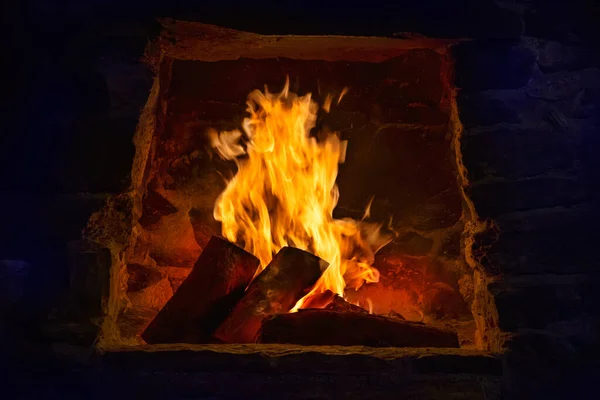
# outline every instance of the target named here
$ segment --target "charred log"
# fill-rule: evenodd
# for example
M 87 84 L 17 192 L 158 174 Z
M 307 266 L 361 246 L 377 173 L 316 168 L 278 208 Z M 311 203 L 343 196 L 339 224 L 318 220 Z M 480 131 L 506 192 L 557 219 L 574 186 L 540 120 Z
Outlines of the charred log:
M 361 313 L 326 310 L 308 309 L 310 310 L 300 310 L 296 313 L 280 314 L 264 322 L 261 330 L 260 343 L 281 343 L 307 345 L 335 345 L 350 346 L 359 345 L 375 347 L 460 347 L 456 332 L 432 327 L 423 324 Z
M 274 314 L 287 312 L 304 296 L 309 292 L 321 276 L 328 264 L 316 256 L 300 249 L 284 246 L 268 265 L 252 282 L 244 295 L 224 322 L 219 326 L 214 335 L 217 339 L 227 343 L 249 343 L 256 342 L 263 320 Z
M 200 343 L 209 341 L 212 333 L 226 317 L 235 304 L 243 295 L 245 289 L 249 284 L 259 265 L 259 260 L 251 254 L 224 239 L 214 236 L 209 241 L 198 259 L 191 273 L 151 323 L 141 336 L 149 344 L 162 343 Z

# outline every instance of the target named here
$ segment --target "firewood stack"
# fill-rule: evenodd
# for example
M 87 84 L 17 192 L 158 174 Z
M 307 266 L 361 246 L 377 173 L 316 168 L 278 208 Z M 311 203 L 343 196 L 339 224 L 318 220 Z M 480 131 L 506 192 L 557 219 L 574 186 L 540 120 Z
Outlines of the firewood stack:
M 255 276 L 260 262 L 256 257 L 224 239 L 213 236 L 198 259 L 190 275 L 142 334 L 142 338 L 149 344 L 162 343 L 286 343 L 306 345 L 362 345 L 376 347 L 459 347 L 456 333 L 397 318 L 372 315 L 360 307 L 347 303 L 340 297 L 329 291 L 311 297 L 298 312 L 288 313 L 298 301 L 311 291 L 329 264 L 311 253 L 292 247 L 282 248 L 265 269 Z

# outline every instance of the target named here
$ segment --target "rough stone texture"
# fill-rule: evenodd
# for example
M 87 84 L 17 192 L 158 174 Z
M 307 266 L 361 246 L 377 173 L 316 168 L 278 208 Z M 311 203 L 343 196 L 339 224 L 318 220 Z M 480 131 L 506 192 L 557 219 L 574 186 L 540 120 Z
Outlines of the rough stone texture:
M 597 30 L 598 8 L 585 1 L 518 1 L 496 1 L 501 6 L 523 15 L 527 37 L 508 43 L 493 44 L 477 41 L 457 46 L 457 86 L 464 88 L 458 95 L 459 115 L 466 129 L 462 142 L 463 160 L 471 182 L 468 192 L 480 219 L 490 219 L 489 228 L 474 236 L 473 257 L 495 281 L 487 286 L 497 310 L 500 331 L 512 333 L 507 337 L 500 333 L 500 340 L 508 351 L 504 381 L 504 396 L 511 399 L 546 398 L 596 398 L 598 339 L 600 329 L 596 304 L 600 301 L 595 234 L 599 221 L 597 199 L 599 132 L 597 119 L 599 82 L 597 42 L 591 29 Z
M 516 274 L 565 273 L 593 272 L 597 270 L 597 263 L 596 240 L 593 234 L 600 223 L 600 217 L 595 204 L 586 204 L 570 207 L 557 207 L 503 215 L 496 220 L 501 232 L 497 240 L 486 249 L 486 258 L 482 261 L 484 266 L 491 271 Z
M 585 199 L 586 193 L 585 185 L 580 178 L 566 176 L 568 177 L 538 177 L 514 181 L 502 181 L 473 184 L 470 190 L 470 195 L 477 206 L 478 214 L 483 218 L 494 217 L 504 213 L 516 211 L 565 205 L 574 205 Z
M 546 130 L 524 129 L 516 127 L 511 127 L 484 131 L 475 135 L 464 136 L 462 142 L 463 162 L 468 166 L 468 176 L 471 181 L 476 181 L 490 176 L 502 178 L 513 179 L 538 175 L 550 171 L 565 171 L 574 165 L 574 144 L 572 139 L 563 133 L 550 129 Z
M 158 193 L 149 188 L 145 194 L 142 201 L 143 212 L 138 222 L 144 227 L 148 227 L 158 222 L 162 216 L 169 215 L 177 212 L 177 208 L 174 206 L 166 199 Z
M 599 354 L 588 346 L 582 345 L 566 337 L 537 330 L 528 330 L 515 335 L 506 345 L 511 349 L 505 358 L 506 366 L 503 392 L 508 398 L 523 399 L 538 397 L 553 399 L 564 399 L 573 397 L 587 399 L 592 399 L 597 397 L 599 393 L 596 382 L 599 371 L 594 359 Z
M 164 277 L 160 270 L 150 267 L 137 264 L 128 264 L 127 267 L 128 280 L 127 285 L 127 292 L 138 292 L 161 281 Z
M 515 331 L 521 329 L 543 329 L 556 322 L 576 319 L 586 315 L 598 316 L 599 311 L 596 305 L 600 300 L 600 281 L 598 276 L 576 275 L 533 275 L 521 277 L 505 277 L 501 281 L 491 284 L 489 288 L 494 297 L 498 311 L 500 328 L 506 331 Z
M 537 53 L 537 63 L 543 71 L 574 70 L 600 63 L 598 55 L 590 48 L 575 44 L 570 44 L 558 41 L 543 39 L 532 37 L 523 37 L 523 42 L 526 46 L 531 48 Z
M 527 89 L 527 94 L 532 97 L 548 100 L 560 100 L 575 95 L 585 88 L 596 89 L 600 86 L 600 69 L 596 68 L 588 68 L 577 71 L 563 71 L 542 75 L 531 81 Z
M 476 353 L 426 350 L 422 352 L 396 349 L 383 349 L 379 352 L 359 347 L 346 347 L 341 353 L 338 347 L 304 347 L 284 345 L 266 345 L 245 348 L 224 347 L 220 350 L 203 347 L 193 348 L 179 347 L 179 351 L 140 351 L 105 354 L 103 358 L 103 372 L 99 379 L 105 393 L 110 395 L 125 380 L 127 393 L 168 393 L 170 397 L 209 396 L 213 393 L 231 397 L 245 396 L 265 398 L 328 398 L 332 396 L 377 399 L 400 395 L 408 398 L 447 399 L 497 399 L 499 376 L 503 370 L 498 359 Z M 235 376 L 236 385 L 231 385 L 231 376 Z

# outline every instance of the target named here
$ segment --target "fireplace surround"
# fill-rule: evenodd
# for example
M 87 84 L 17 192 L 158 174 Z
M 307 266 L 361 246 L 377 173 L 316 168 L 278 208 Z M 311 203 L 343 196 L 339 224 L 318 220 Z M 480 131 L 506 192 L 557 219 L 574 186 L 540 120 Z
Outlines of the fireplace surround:
M 211 214 L 215 199 L 225 186 L 222 176 L 232 176 L 232 166 L 210 154 L 205 133 L 207 128 L 232 129 L 240 125 L 245 97 L 252 89 L 266 84 L 276 92 L 289 75 L 292 90 L 301 94 L 312 92 L 318 101 L 326 93 L 350 88 L 344 100 L 318 123 L 340 131 L 349 144 L 346 162 L 340 168 L 338 179 L 341 195 L 337 215 L 356 217 L 373 194 L 372 218 L 393 218 L 397 238 L 378 253 L 375 266 L 382 271 L 381 283 L 360 288 L 375 300 L 376 313 L 399 312 L 409 318 L 456 329 L 463 349 L 433 355 L 426 352 L 417 357 L 446 357 L 485 363 L 490 354 L 502 354 L 509 344 L 531 339 L 525 334 L 511 336 L 510 331 L 523 327 L 556 326 L 559 331 L 570 326 L 551 322 L 556 316 L 527 309 L 537 302 L 568 308 L 592 284 L 579 277 L 502 275 L 523 264 L 532 269 L 546 259 L 534 245 L 548 214 L 595 216 L 587 204 L 580 204 L 586 190 L 570 157 L 578 146 L 577 137 L 561 134 L 560 122 L 566 111 L 553 99 L 573 90 L 559 72 L 530 77 L 527 71 L 545 50 L 542 43 L 524 39 L 522 44 L 500 47 L 508 59 L 497 58 L 510 73 L 508 78 L 476 80 L 478 68 L 489 68 L 495 54 L 468 41 L 418 38 L 406 39 L 280 36 L 264 36 L 195 23 L 164 21 L 163 34 L 147 48 L 145 60 L 156 76 L 135 136 L 136 154 L 133 165 L 131 190 L 113 198 L 89 221 L 85 237 L 111 250 L 110 284 L 98 346 L 121 363 L 128 353 L 166 351 L 219 352 L 225 357 L 277 353 L 286 349 L 217 345 L 147 346 L 138 336 L 183 281 L 211 234 L 220 234 Z M 496 368 L 481 370 L 486 384 L 496 386 Z M 393 358 L 399 356 L 354 349 L 360 357 Z M 336 352 L 340 350 L 292 346 L 292 352 Z M 511 257 L 510 247 L 524 242 L 531 250 Z M 541 153 L 532 147 L 536 135 L 544 135 Z M 346 295 L 360 303 L 361 290 Z M 597 69 L 581 72 L 595 77 Z M 539 295 L 529 299 L 528 289 Z M 585 86 L 596 81 L 585 78 Z
M 412 395 L 437 387 L 444 393 L 468 393 L 475 398 L 491 398 L 500 385 L 508 393 L 538 394 L 541 386 L 548 392 L 563 378 L 583 373 L 596 348 L 598 284 L 592 231 L 597 224 L 597 161 L 598 59 L 581 43 L 538 29 L 543 17 L 518 9 L 510 11 L 525 21 L 526 30 L 502 31 L 498 40 L 484 38 L 479 40 L 389 39 L 402 48 L 396 53 L 377 47 L 375 38 L 366 38 L 367 47 L 340 45 L 341 54 L 310 47 L 319 63 L 301 59 L 308 51 L 299 51 L 269 64 L 270 53 L 259 57 L 251 51 L 267 51 L 290 38 L 279 37 L 253 48 L 255 35 L 165 20 L 161 37 L 148 47 L 145 60 L 155 74 L 154 85 L 138 126 L 131 189 L 111 197 L 87 225 L 83 240 L 71 245 L 71 284 L 77 296 L 102 326 L 97 346 L 101 351 L 101 379 L 107 391 L 127 382 L 133 393 L 147 385 L 146 393 L 226 393 L 233 375 L 248 394 L 260 391 L 257 381 L 268 379 L 275 393 L 312 384 L 326 392 L 341 384 L 344 373 L 354 378 L 344 381 L 353 393 L 365 391 L 376 394 L 400 389 Z M 234 91 L 217 78 L 199 116 L 190 111 L 207 88 L 201 72 L 210 72 L 212 76 L 237 77 L 236 65 L 253 77 L 252 66 L 263 64 L 278 71 L 252 82 L 253 88 L 269 83 L 271 90 L 281 89 L 285 69 L 311 70 L 315 77 L 352 89 L 374 103 L 377 98 L 395 99 L 397 93 L 418 97 L 412 106 L 361 108 L 361 101 L 340 103 L 339 114 L 322 121 L 351 135 L 356 125 L 378 124 L 384 140 L 374 145 L 383 158 L 362 173 L 369 184 L 369 174 L 381 175 L 390 159 L 405 168 L 451 149 L 451 159 L 437 171 L 431 185 L 439 190 L 437 178 L 451 170 L 456 191 L 424 209 L 411 208 L 411 200 L 375 185 L 374 219 L 391 215 L 386 195 L 408 209 L 405 219 L 396 220 L 402 229 L 392 247 L 382 250 L 378 263 L 402 256 L 402 267 L 424 274 L 449 286 L 464 310 L 463 350 L 323 348 L 261 345 L 145 345 L 135 336 L 167 299 L 158 293 L 172 293 L 186 276 L 174 266 L 189 251 L 199 251 L 197 228 L 176 254 L 164 254 L 156 242 L 148 244 L 149 228 L 166 229 L 159 220 L 182 216 L 190 218 L 190 209 L 182 196 L 164 191 L 166 176 L 176 174 L 182 185 L 190 167 L 229 168 L 217 160 L 190 157 L 190 150 L 204 147 L 193 141 L 206 126 L 238 126 L 248 89 L 235 80 L 229 87 L 240 88 L 238 98 L 214 100 Z M 403 58 L 410 71 L 411 56 L 438 57 L 441 66 L 434 71 L 433 57 L 426 68 L 404 74 L 440 77 L 442 91 L 451 101 L 431 108 L 431 92 L 410 84 L 386 93 L 387 87 L 371 83 L 356 65 L 367 62 L 378 77 L 383 73 L 373 66 L 401 69 Z M 201 43 L 210 36 L 209 28 L 220 32 L 218 40 L 242 43 L 243 56 L 210 59 Z M 418 140 L 393 142 L 419 130 L 425 124 L 431 136 L 445 139 L 424 150 Z M 432 302 L 425 322 L 455 323 L 461 319 Z M 458 226 L 451 213 L 433 220 L 434 228 L 415 225 L 445 207 L 461 213 Z M 353 201 L 353 195 L 344 196 L 344 168 L 354 166 L 350 161 L 340 169 L 340 203 Z M 296 91 L 316 91 L 299 72 Z M 360 198 L 340 211 L 361 212 L 365 200 Z M 169 147 L 167 132 L 187 144 L 187 148 Z M 350 83 L 335 64 L 349 61 Z M 458 191 L 461 208 L 452 208 L 452 198 Z M 201 212 L 196 214 L 202 227 L 209 225 Z M 406 260 L 426 260 L 435 262 L 412 265 Z M 394 157 L 408 147 L 410 157 Z M 298 372 L 316 364 L 321 366 L 311 372 Z M 437 132 L 434 127 L 445 124 L 451 127 Z M 85 198 L 88 203 L 99 203 L 94 196 Z M 162 185 L 149 184 L 158 175 Z M 402 132 L 387 132 L 390 125 Z M 167 382 L 177 382 L 177 391 Z
M 475 289 L 482 286 L 483 272 L 469 264 L 467 244 L 480 227 L 471 202 L 464 192 L 466 181 L 458 144 L 462 129 L 457 115 L 452 77 L 453 64 L 449 55 L 451 40 L 320 37 L 269 37 L 193 23 L 176 22 L 166 26 L 162 36 L 148 48 L 146 59 L 157 76 L 135 136 L 136 152 L 132 175 L 133 188 L 118 199 L 128 205 L 124 215 L 118 214 L 121 204 L 111 203 L 91 219 L 86 232 L 92 240 L 108 245 L 112 255 L 110 291 L 107 302 L 107 313 L 99 345 L 104 348 L 144 342 L 138 336 L 186 278 L 211 235 L 221 234 L 212 214 L 215 201 L 226 185 L 222 176 L 233 176 L 232 164 L 219 160 L 210 150 L 206 129 L 230 130 L 241 124 L 245 96 L 261 84 L 276 88 L 289 76 L 292 90 L 300 94 L 313 93 L 316 102 L 323 102 L 326 93 L 341 93 L 344 87 L 350 88 L 342 101 L 317 123 L 341 134 L 348 143 L 348 150 L 337 179 L 341 195 L 333 216 L 359 218 L 372 196 L 371 217 L 380 223 L 390 219 L 398 237 L 376 254 L 376 266 L 382 274 L 380 282 L 345 292 L 349 299 L 366 307 L 368 297 L 376 314 L 398 312 L 409 320 L 455 326 L 464 348 L 489 348 L 488 326 L 473 319 L 471 309 L 484 316 L 495 311 L 479 311 L 483 295 Z M 125 221 L 128 225 L 120 243 L 113 241 Z

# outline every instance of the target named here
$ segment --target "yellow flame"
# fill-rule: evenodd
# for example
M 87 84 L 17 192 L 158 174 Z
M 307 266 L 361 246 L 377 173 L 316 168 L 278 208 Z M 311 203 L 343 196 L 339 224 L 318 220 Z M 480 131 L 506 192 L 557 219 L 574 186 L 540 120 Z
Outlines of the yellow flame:
M 377 282 L 380 273 L 372 266 L 374 253 L 389 241 L 391 237 L 378 234 L 382 225 L 347 219 L 333 219 L 332 213 L 337 204 L 339 195 L 336 180 L 339 162 L 343 162 L 346 145 L 334 131 L 319 142 L 310 132 L 315 125 L 318 107 L 309 94 L 300 97 L 289 91 L 289 80 L 281 93 L 273 94 L 256 90 L 249 95 L 247 101 L 249 117 L 245 118 L 242 125 L 244 135 L 239 130 L 219 133 L 211 132 L 211 143 L 223 158 L 236 160 L 238 171 L 215 203 L 214 218 L 222 223 L 222 234 L 229 240 L 241 245 L 260 259 L 262 271 L 281 247 L 290 246 L 310 251 L 331 264 L 311 294 L 329 290 L 343 296 L 346 286 L 359 287 L 365 282 Z M 328 112 L 332 97 L 328 96 L 324 106 Z M 240 142 L 245 141 L 245 150 Z M 302 299 L 295 308 L 301 305 Z

